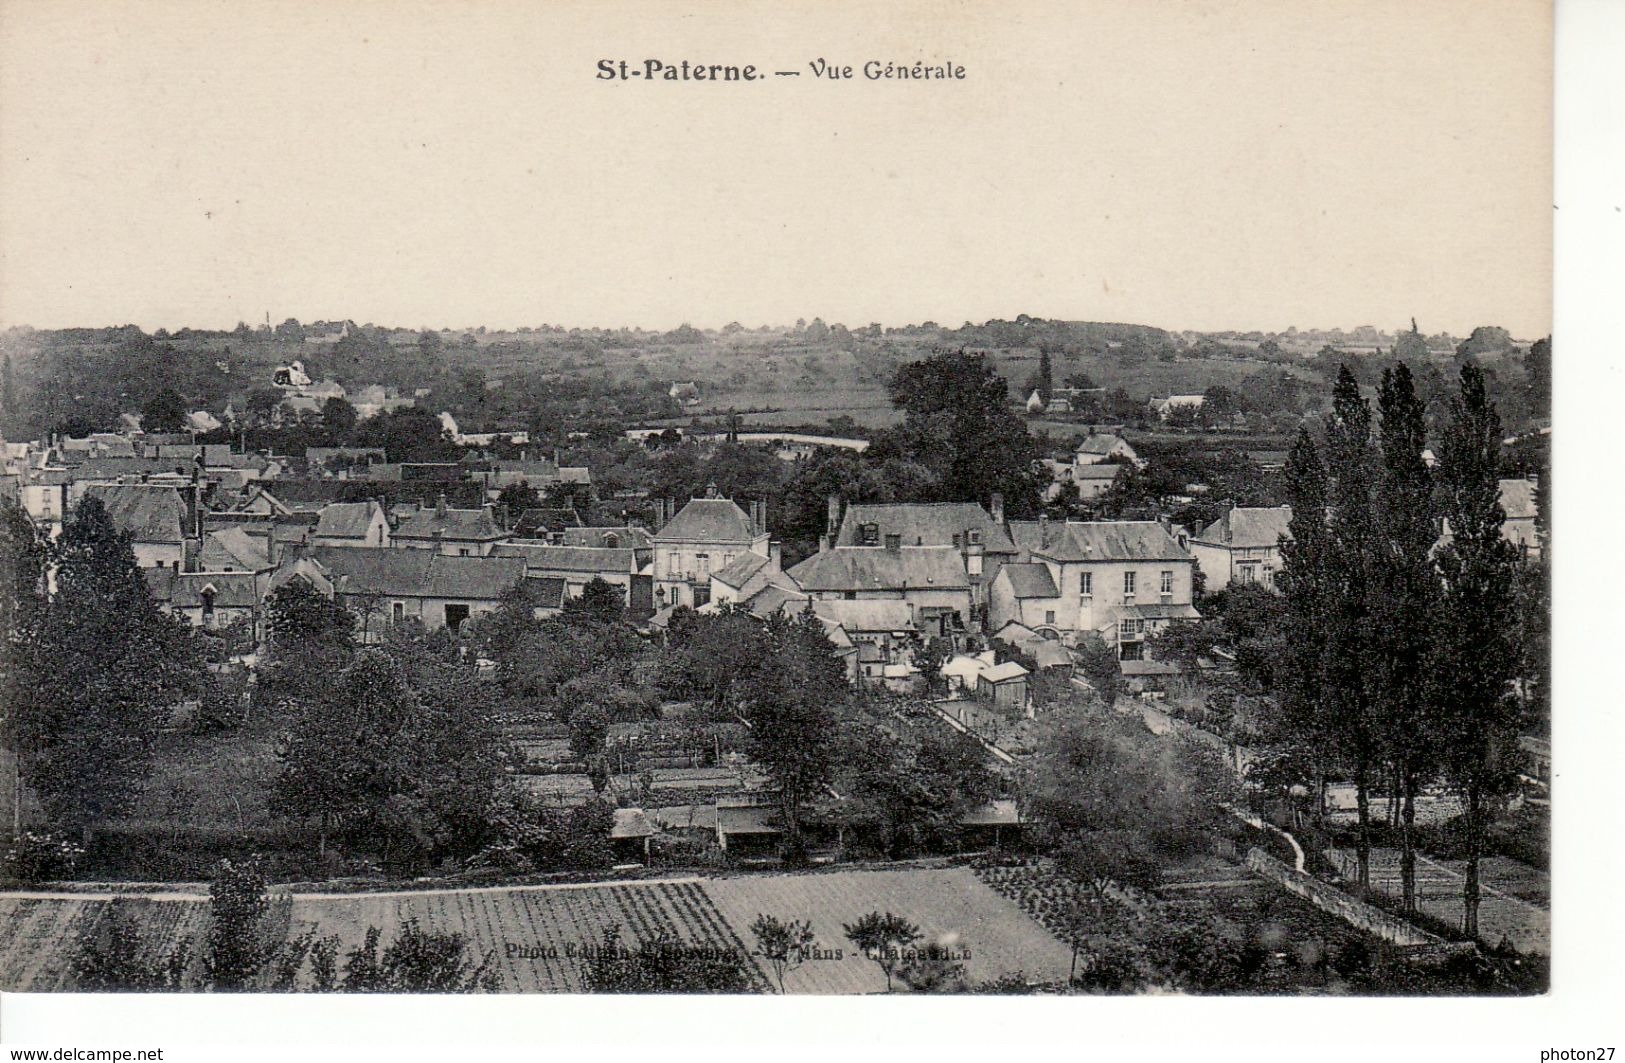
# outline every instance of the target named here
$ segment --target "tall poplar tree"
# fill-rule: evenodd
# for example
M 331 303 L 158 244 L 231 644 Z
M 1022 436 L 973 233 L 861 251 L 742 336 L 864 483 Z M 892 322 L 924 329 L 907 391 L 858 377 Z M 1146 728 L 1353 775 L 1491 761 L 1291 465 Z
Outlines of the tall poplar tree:
M 1376 510 L 1379 556 L 1372 587 L 1373 676 L 1377 683 L 1385 749 L 1401 808 L 1400 819 L 1402 897 L 1405 910 L 1415 911 L 1415 801 L 1421 785 L 1438 768 L 1426 732 L 1426 667 L 1439 588 L 1431 552 L 1437 537 L 1431 473 L 1421 455 L 1426 443 L 1425 409 L 1406 364 L 1383 370 L 1379 391 L 1381 471 Z
M 1332 724 L 1328 714 L 1329 699 L 1324 681 L 1330 583 L 1326 472 L 1313 439 L 1307 430 L 1301 427 L 1284 468 L 1286 499 L 1292 511 L 1287 537 L 1281 542 L 1283 565 L 1276 582 L 1285 599 L 1289 636 L 1283 640 L 1288 658 L 1280 672 L 1279 688 L 1292 737 L 1317 754 L 1316 775 L 1323 781 L 1333 767 Z
M 1327 707 L 1334 738 L 1356 789 L 1358 821 L 1358 884 L 1362 891 L 1369 887 L 1371 835 L 1370 792 L 1381 749 L 1381 731 L 1375 711 L 1379 692 L 1373 680 L 1374 618 L 1372 614 L 1372 584 L 1377 575 L 1379 537 L 1374 513 L 1378 458 L 1372 439 L 1371 411 L 1350 369 L 1344 364 L 1334 388 L 1332 414 L 1327 423 L 1326 453 L 1330 484 L 1326 665 Z
M 1505 515 L 1499 501 L 1498 469 L 1502 431 L 1494 406 L 1487 399 L 1482 372 L 1469 362 L 1460 369 L 1460 397 L 1452 402 L 1451 417 L 1440 443 L 1437 468 L 1441 509 L 1449 526 L 1450 540 L 1435 557 L 1442 581 L 1432 658 L 1429 663 L 1431 735 L 1441 756 L 1444 772 L 1463 799 L 1467 846 L 1463 930 L 1477 936 L 1480 892 L 1479 864 L 1485 830 L 1496 803 L 1512 791 L 1517 778 L 1520 717 L 1511 685 L 1517 668 L 1511 634 L 1517 550 L 1501 536 Z

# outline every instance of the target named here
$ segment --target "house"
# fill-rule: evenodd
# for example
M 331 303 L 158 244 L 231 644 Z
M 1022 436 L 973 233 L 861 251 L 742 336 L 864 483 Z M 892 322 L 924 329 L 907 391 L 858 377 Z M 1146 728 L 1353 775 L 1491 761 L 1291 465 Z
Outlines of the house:
M 322 507 L 317 524 L 311 534 L 311 543 L 317 546 L 385 548 L 391 546 L 391 531 L 388 519 L 381 503 L 375 500 L 350 503 L 330 503 Z
M 1028 670 L 1013 660 L 982 669 L 977 681 L 977 697 L 991 702 L 996 709 L 1024 712 L 1029 710 Z
M 1131 463 L 1138 467 L 1144 467 L 1145 463 L 1127 441 L 1115 433 L 1091 433 L 1077 444 L 1074 454 L 1074 463 L 1079 466 L 1095 465 L 1108 462 Z
M 1097 498 L 1106 493 L 1117 481 L 1118 477 L 1124 473 L 1126 466 L 1118 463 L 1098 463 L 1096 464 L 1078 464 L 1071 467 L 1071 478 L 1080 500 L 1087 501 Z
M 535 585 L 541 596 L 537 607 L 545 612 L 562 608 L 565 600 L 579 597 L 595 578 L 615 587 L 633 616 L 645 616 L 653 611 L 652 580 L 645 571 L 651 560 L 652 548 L 560 546 L 538 540 L 512 540 L 495 546 L 492 556 L 523 558 L 527 579 L 540 581 Z
M 1153 398 L 1149 404 L 1151 409 L 1158 415 L 1161 420 L 1167 420 L 1178 411 L 1193 412 L 1200 409 L 1204 404 L 1205 399 L 1203 395 L 1171 395 L 1165 398 Z
M 393 533 L 393 545 L 409 549 L 431 550 L 451 556 L 476 557 L 490 556 L 497 544 L 509 537 L 498 526 L 489 507 L 462 509 L 448 506 L 442 494 L 434 508 L 418 508 L 404 517 Z
M 1203 573 L 1208 591 L 1215 591 L 1231 585 L 1259 585 L 1273 590 L 1275 574 L 1282 568 L 1281 541 L 1290 537 L 1289 529 L 1292 513 L 1289 506 L 1272 507 L 1231 507 L 1189 539 L 1188 548 Z
M 902 601 L 909 606 L 914 624 L 924 637 L 947 636 L 968 631 L 973 620 L 971 584 L 960 550 L 944 546 L 901 546 L 899 535 L 888 535 L 885 546 L 837 546 L 820 551 L 789 570 L 788 575 L 811 599 L 857 601 L 883 599 Z
M 752 552 L 741 553 L 721 569 L 712 573 L 710 587 L 710 602 L 719 605 L 735 602 L 745 602 L 770 585 L 778 586 L 791 593 L 799 593 L 799 587 L 781 570 L 779 544 L 770 542 L 768 557 Z
M 360 617 L 363 641 L 375 641 L 381 623 L 400 623 L 412 618 L 433 630 L 448 626 L 455 633 L 468 619 L 496 611 L 507 593 L 521 584 L 526 575 L 525 561 L 519 558 L 446 555 L 426 550 L 375 549 L 317 546 L 305 552 L 303 559 L 314 561 L 333 586 L 336 598 Z
M 991 591 L 991 614 L 999 617 L 1007 628 L 1011 624 L 1019 624 L 1038 632 L 1057 633 L 1061 606 L 1059 600 L 1060 595 L 1049 566 L 1040 561 L 1004 565 L 995 579 Z
M 263 570 L 258 572 L 168 572 L 167 596 L 160 601 L 171 614 L 181 617 L 193 626 L 210 629 L 223 628 L 240 621 L 247 622 L 256 642 L 261 635 L 261 619 L 269 572 Z M 163 570 L 153 569 L 154 574 L 162 574 Z
M 583 527 L 583 520 L 574 507 L 533 507 L 524 509 L 513 523 L 512 534 L 520 538 L 544 539 L 557 545 L 564 545 L 564 536 L 570 529 Z
M 273 568 L 273 554 L 276 548 L 274 533 L 269 525 L 243 525 L 204 531 L 196 565 L 200 571 L 210 573 L 256 573 Z
M 137 563 L 140 568 L 165 567 L 178 571 L 186 565 L 188 550 L 197 547 L 195 490 L 184 491 L 177 487 L 146 484 L 93 484 L 86 488 L 86 495 L 101 501 L 116 526 L 130 534 Z
M 828 626 L 837 627 L 846 634 L 858 651 L 859 674 L 867 685 L 882 685 L 901 691 L 911 689 L 919 672 L 914 664 L 913 651 L 920 639 L 909 604 L 903 601 L 889 600 L 844 600 L 816 600 L 809 603 L 813 613 Z
M 726 568 L 746 552 L 770 557 L 770 539 L 766 526 L 766 503 L 751 502 L 749 514 L 730 499 L 718 497 L 713 486 L 705 497 L 691 499 L 682 509 L 663 521 L 653 537 L 653 582 L 656 608 L 681 605 L 697 607 L 710 601 L 712 573 Z M 673 506 L 669 499 L 661 503 L 662 515 Z
M 1154 521 L 1080 522 L 1011 522 L 1011 535 L 1025 555 L 1023 560 L 1045 565 L 1057 592 L 1052 599 L 1029 596 L 1043 585 L 1034 577 L 1018 577 L 1028 581 L 1019 588 L 1027 597 L 1016 597 L 1017 586 L 999 589 L 990 602 L 990 626 L 1001 627 L 1013 619 L 1070 643 L 1089 633 L 1099 633 L 1125 660 L 1143 658 L 1145 636 L 1177 620 L 1200 618 L 1192 604 L 1195 561 L 1162 524 Z M 1028 620 L 1041 613 L 1041 622 L 1035 625 Z M 1043 623 L 1053 610 L 1054 624 Z
M 685 407 L 698 405 L 700 401 L 699 390 L 695 382 L 674 382 L 668 392 L 670 398 Z
M 1002 495 L 991 495 L 989 510 L 974 502 L 940 503 L 852 504 L 842 512 L 839 495 L 828 499 L 828 520 L 835 547 L 879 547 L 888 546 L 949 548 L 958 553 L 972 592 L 972 605 L 981 610 L 987 603 L 987 590 L 1000 566 L 1017 558 L 1018 550 L 1005 525 Z

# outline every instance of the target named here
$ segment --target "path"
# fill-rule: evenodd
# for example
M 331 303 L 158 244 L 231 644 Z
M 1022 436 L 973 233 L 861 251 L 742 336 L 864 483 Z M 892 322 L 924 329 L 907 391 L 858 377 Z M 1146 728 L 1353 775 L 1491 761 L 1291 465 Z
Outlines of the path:
M 1479 937 L 1492 947 L 1505 938 L 1521 952 L 1550 955 L 1549 873 L 1500 858 L 1487 858 L 1480 865 L 1481 897 L 1479 911 Z M 1418 853 L 1416 881 L 1418 902 L 1421 911 L 1460 927 L 1464 913 L 1462 894 L 1465 878 L 1463 861 L 1440 861 Z M 1373 849 L 1371 855 L 1371 883 L 1373 888 L 1397 899 L 1401 894 L 1399 849 Z M 1355 875 L 1356 857 L 1352 850 L 1331 850 L 1330 857 L 1349 880 Z

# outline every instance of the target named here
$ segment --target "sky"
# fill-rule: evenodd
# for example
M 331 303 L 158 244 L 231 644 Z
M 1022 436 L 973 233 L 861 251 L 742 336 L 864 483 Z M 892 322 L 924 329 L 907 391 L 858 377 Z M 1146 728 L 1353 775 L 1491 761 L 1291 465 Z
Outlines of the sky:
M 573 2 L 314 0 L 0 0 L 0 324 L 230 327 L 239 321 L 343 319 L 411 327 L 760 325 L 815 318 L 857 325 L 1043 316 L 1206 330 L 1419 325 L 1428 333 L 1499 323 L 1523 339 L 1551 331 L 1551 16 L 1544 0 L 1121 0 L 889 3 Z M 597 61 L 651 58 L 802 71 L 746 84 L 598 80 Z M 860 68 L 867 60 L 961 64 L 964 80 L 865 80 Z M 815 79 L 810 62 L 853 66 L 851 80 Z

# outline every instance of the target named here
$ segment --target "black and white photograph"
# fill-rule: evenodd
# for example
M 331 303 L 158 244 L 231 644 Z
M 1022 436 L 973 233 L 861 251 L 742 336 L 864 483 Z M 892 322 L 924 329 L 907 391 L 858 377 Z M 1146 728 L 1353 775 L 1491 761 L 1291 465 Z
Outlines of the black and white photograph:
M 1553 992 L 1553 820 L 1562 810 L 1553 743 L 1565 713 L 1617 710 L 1554 699 L 1554 562 L 1574 540 L 1554 535 L 1554 382 L 1589 355 L 1553 333 L 1553 5 L 1542 0 L 1254 2 L 590 4 L 3 0 L 0 29 L 0 986 L 9 1002 L 51 995 L 600 995 L 1041 997 L 1070 1016 L 1119 996 L 1268 998 L 1282 1015 L 1304 998 L 1541 998 Z M 1608 485 L 1563 475 L 1559 497 Z

